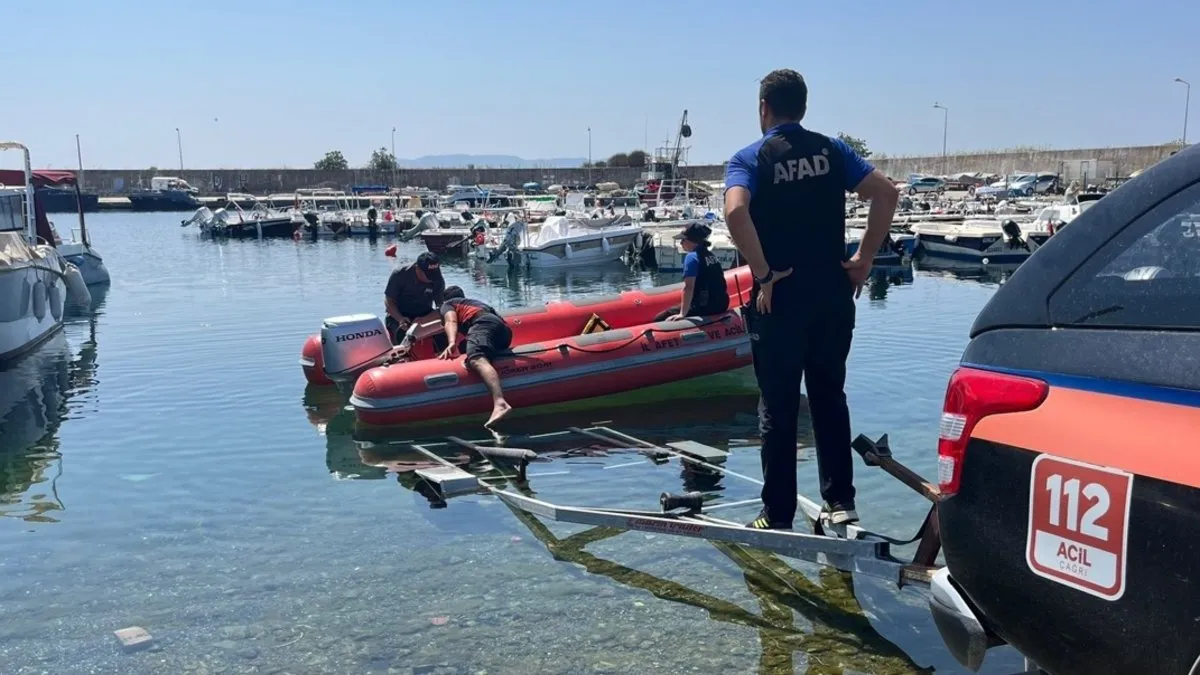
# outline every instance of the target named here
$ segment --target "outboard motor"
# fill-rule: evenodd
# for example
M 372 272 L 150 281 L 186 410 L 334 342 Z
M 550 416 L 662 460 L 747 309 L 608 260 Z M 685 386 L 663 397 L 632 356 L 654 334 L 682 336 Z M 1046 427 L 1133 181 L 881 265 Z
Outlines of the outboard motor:
M 1029 251 L 1029 247 L 1022 237 L 1022 231 L 1018 224 L 1012 220 L 1006 220 L 1002 226 L 1002 230 L 1007 238 L 1007 244 L 1010 249 L 1023 248 Z
M 490 253 L 486 262 L 493 262 L 503 256 L 515 253 L 518 245 L 521 234 L 525 231 L 526 224 L 518 220 L 511 223 L 507 229 L 503 240 L 499 247 Z
M 373 314 L 355 314 L 324 319 L 321 330 L 321 350 L 325 373 L 345 395 L 351 394 L 359 375 L 368 369 L 383 364 L 391 355 L 392 345 L 383 321 Z
M 318 215 L 312 212 L 304 212 L 303 217 L 306 222 L 306 228 L 312 236 L 316 237 L 320 227 L 320 221 Z

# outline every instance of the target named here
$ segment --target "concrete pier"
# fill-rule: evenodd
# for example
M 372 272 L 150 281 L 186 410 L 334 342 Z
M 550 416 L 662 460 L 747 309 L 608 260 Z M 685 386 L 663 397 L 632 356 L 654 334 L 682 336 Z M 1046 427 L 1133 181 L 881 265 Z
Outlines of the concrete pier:
M 84 175 L 85 189 L 114 199 L 102 201 L 101 208 L 127 208 L 127 202 L 116 199 L 140 186 L 148 186 L 153 175 L 181 177 L 208 195 L 242 192 L 260 195 L 292 192 L 300 188 L 326 187 L 349 192 L 352 185 L 384 185 L 421 187 L 441 190 L 450 184 L 505 184 L 516 187 L 528 182 L 582 186 L 590 183 L 615 182 L 625 188 L 633 187 L 645 169 L 640 167 L 584 168 L 515 168 L 470 166 L 463 168 L 412 169 L 378 172 L 359 169 L 340 171 L 322 171 L 303 169 L 132 170 L 87 170 Z M 1154 164 L 1181 148 L 1178 144 L 1149 146 L 987 153 L 921 157 L 871 157 L 870 161 L 892 178 L 905 179 L 911 172 L 936 174 L 966 172 L 1010 173 L 1021 171 L 1049 171 L 1067 175 L 1084 167 L 1093 167 L 1088 178 L 1123 177 Z M 723 180 L 724 164 L 686 166 L 687 176 L 695 180 Z

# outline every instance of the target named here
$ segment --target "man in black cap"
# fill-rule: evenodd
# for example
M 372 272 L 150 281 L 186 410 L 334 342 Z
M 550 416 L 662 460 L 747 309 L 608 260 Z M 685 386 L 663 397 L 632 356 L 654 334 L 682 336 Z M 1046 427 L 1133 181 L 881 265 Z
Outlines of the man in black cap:
M 385 323 L 394 344 L 399 342 L 413 321 L 429 321 L 438 319 L 437 309 L 443 304 L 445 284 L 440 268 L 440 259 L 430 251 L 419 255 L 415 263 L 392 270 L 385 291 L 385 304 L 387 315 Z

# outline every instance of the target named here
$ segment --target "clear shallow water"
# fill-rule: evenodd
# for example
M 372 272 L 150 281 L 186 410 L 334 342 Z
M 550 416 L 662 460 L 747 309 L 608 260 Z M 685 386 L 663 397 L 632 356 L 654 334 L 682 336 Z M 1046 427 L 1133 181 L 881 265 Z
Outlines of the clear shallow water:
M 619 534 L 533 520 L 485 496 L 459 496 L 436 510 L 398 468 L 404 446 L 381 439 L 355 442 L 351 417 L 329 393 L 306 388 L 296 359 L 303 340 L 327 316 L 355 311 L 382 312 L 380 295 L 391 261 L 382 255 L 386 242 L 208 242 L 179 227 L 175 214 L 97 214 L 88 223 L 115 280 L 91 316 L 75 317 L 62 336 L 0 378 L 0 661 L 4 673 L 206 673 L 749 672 L 872 673 L 958 672 L 941 644 L 920 594 L 738 548 L 639 533 Z M 856 433 L 891 434 L 893 449 L 915 469 L 932 476 L 936 430 L 946 378 L 961 353 L 969 324 L 995 284 L 920 272 L 908 283 L 875 286 L 861 298 L 848 387 Z M 728 467 L 756 477 L 754 401 L 752 376 L 742 371 L 674 390 L 706 402 L 638 403 L 521 421 L 520 432 L 544 432 L 600 420 L 642 438 L 662 442 L 687 438 L 734 450 Z M 634 453 L 554 459 L 529 470 L 537 494 L 572 503 L 654 508 L 660 490 L 680 491 L 690 479 L 676 465 L 654 466 Z M 673 281 L 617 267 L 510 278 L 480 273 L 447 263 L 447 280 L 502 308 Z M 920 499 L 884 475 L 858 468 L 860 511 L 867 527 L 909 537 L 925 513 Z M 111 631 L 141 625 L 157 639 L 158 650 L 122 655 Z M 799 464 L 802 492 L 816 494 L 816 467 L 806 455 Z M 719 484 L 730 499 L 753 497 L 756 486 L 726 479 Z M 991 673 L 1017 670 L 1016 658 L 990 655 Z M 409 261 L 420 251 L 414 244 L 400 250 Z M 478 429 L 450 430 L 477 439 Z

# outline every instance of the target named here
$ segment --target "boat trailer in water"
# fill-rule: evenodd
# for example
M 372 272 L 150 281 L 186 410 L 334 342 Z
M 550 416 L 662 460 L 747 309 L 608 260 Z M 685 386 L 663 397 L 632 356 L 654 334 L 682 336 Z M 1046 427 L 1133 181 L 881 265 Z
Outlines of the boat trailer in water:
M 503 447 L 448 437 L 441 443 L 410 444 L 412 448 L 433 461 L 415 472 L 433 500 L 466 493 L 490 492 L 512 508 L 547 520 L 733 543 L 823 565 L 885 579 L 898 585 L 929 585 L 941 545 L 937 514 L 938 489 L 892 457 L 886 434 L 875 442 L 860 434 L 851 445 L 869 466 L 879 467 L 930 501 L 931 507 L 915 537 L 902 541 L 866 530 L 856 524 L 831 525 L 817 503 L 798 495 L 798 507 L 812 525 L 812 532 L 755 529 L 712 515 L 728 509 L 761 503 L 759 499 L 707 504 L 705 492 L 661 493 L 659 511 L 648 511 L 562 505 L 536 498 L 528 491 L 527 465 L 539 459 L 533 450 Z M 674 458 L 695 471 L 762 484 L 760 480 L 722 467 L 730 453 L 689 440 L 657 445 L 601 425 L 539 435 L 533 438 L 571 434 L 584 436 L 611 449 L 636 450 L 660 465 Z M 454 462 L 433 451 L 433 446 L 454 446 L 480 455 L 495 465 L 507 466 L 516 472 L 480 477 L 464 470 L 461 456 Z M 894 556 L 890 547 L 917 543 L 914 557 L 907 562 Z M 502 486 L 506 483 L 516 486 L 516 491 Z

